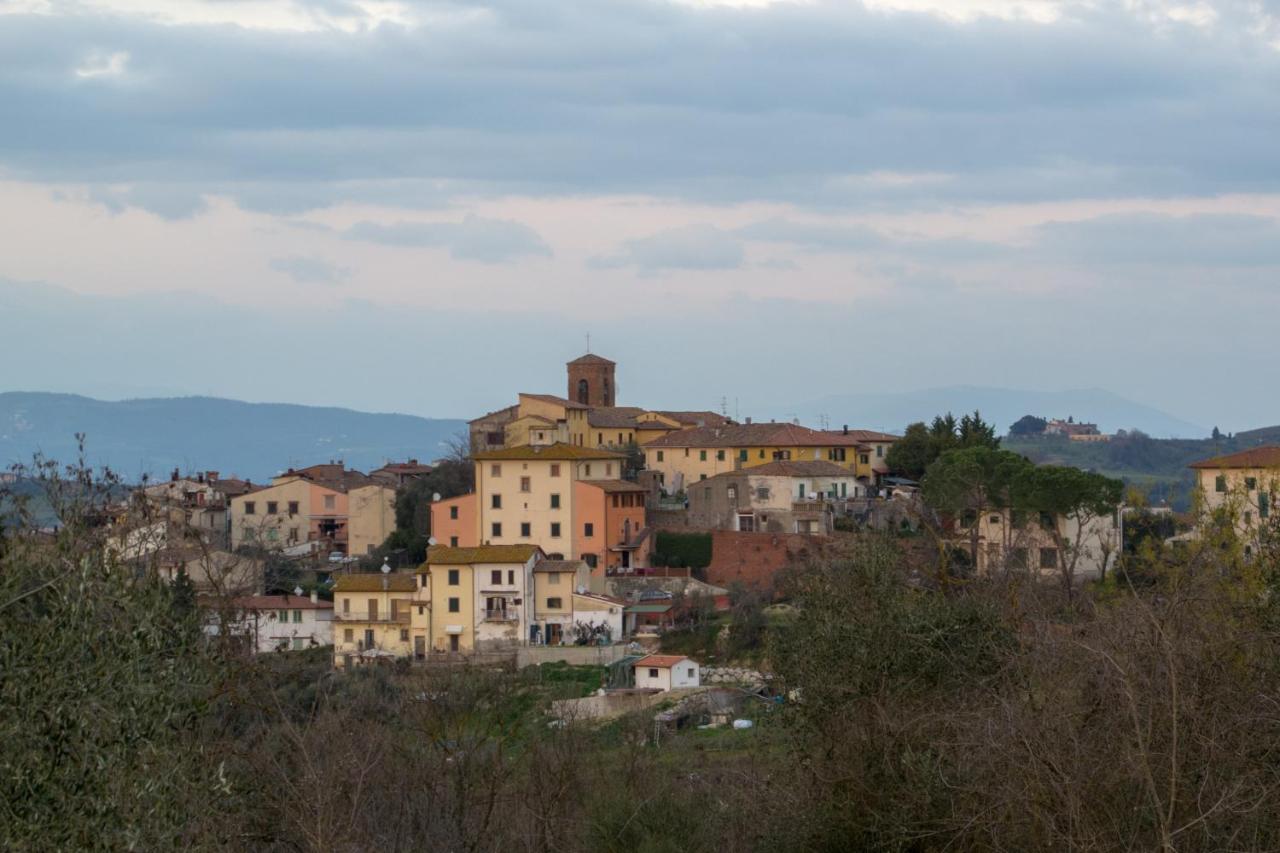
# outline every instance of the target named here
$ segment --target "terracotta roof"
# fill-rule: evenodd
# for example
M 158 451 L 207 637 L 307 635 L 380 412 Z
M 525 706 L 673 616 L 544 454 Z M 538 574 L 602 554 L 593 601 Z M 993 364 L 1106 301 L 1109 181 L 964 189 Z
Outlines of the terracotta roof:
M 593 448 L 589 448 L 561 443 L 546 446 L 533 446 L 525 445 L 479 452 L 473 455 L 475 460 L 536 460 L 540 459 L 553 460 L 617 460 L 625 458 L 624 454 Z
M 829 434 L 791 423 L 757 423 L 753 424 L 730 424 L 716 427 L 708 426 L 674 432 L 646 443 L 643 447 L 650 448 L 676 447 L 705 448 L 729 448 L 763 446 L 789 447 L 804 446 L 837 446 Z
M 892 434 L 870 430 L 850 429 L 846 432 L 842 430 L 830 430 L 825 433 L 835 439 L 846 439 L 848 444 L 855 444 L 871 442 L 895 442 L 901 437 Z
M 1280 468 L 1280 446 L 1269 445 L 1220 456 L 1193 463 L 1189 467 L 1194 469 L 1263 468 Z
M 633 663 L 637 667 L 647 667 L 670 668 L 690 659 L 685 656 L 675 655 L 649 655 Z
M 587 405 L 554 395 L 520 392 L 519 396 L 557 405 L 567 408 L 574 409 L 591 409 Z
M 382 472 L 382 471 L 401 474 L 424 474 L 432 472 L 434 470 L 432 466 L 419 463 L 415 460 L 411 460 L 407 462 L 388 463 L 375 471 Z
M 337 577 L 334 587 L 334 592 L 379 592 L 383 591 L 398 592 L 414 592 L 417 588 L 417 583 L 413 575 L 406 573 L 374 573 L 345 574 Z
M 622 480 L 588 480 L 586 481 L 579 481 L 586 485 L 594 486 L 610 494 L 615 493 L 638 492 L 647 492 L 648 490 L 636 483 Z
M 582 560 L 550 560 L 544 559 L 535 564 L 533 571 L 541 573 L 556 572 L 561 572 L 574 573 L 587 565 Z
M 826 460 L 801 460 L 797 461 L 779 460 L 756 466 L 743 468 L 729 473 L 765 476 L 807 477 L 854 477 L 853 471 Z
M 309 596 L 285 595 L 255 595 L 235 598 L 232 602 L 234 606 L 246 610 L 264 611 L 269 610 L 302 609 L 309 609 L 320 610 L 333 609 L 333 603 L 325 600 L 312 601 Z
M 615 365 L 615 362 L 595 354 L 589 353 L 567 362 L 568 365 L 583 364 L 596 364 Z
M 637 417 L 645 412 L 643 408 L 633 407 L 598 407 L 591 410 L 588 414 L 588 424 L 593 427 L 606 428 L 634 428 L 638 426 Z
M 686 426 L 722 426 L 730 423 L 730 419 L 723 415 L 712 411 L 683 411 L 653 410 L 658 414 L 671 418 Z
M 515 544 L 511 545 L 489 545 L 474 547 L 462 547 L 432 546 L 427 550 L 426 565 L 460 565 L 480 563 L 525 563 L 536 553 L 540 551 L 538 546 L 530 544 Z
M 468 421 L 469 425 L 492 419 L 502 416 L 508 420 L 514 418 L 518 410 L 518 405 L 513 405 L 487 413 L 481 416 Z

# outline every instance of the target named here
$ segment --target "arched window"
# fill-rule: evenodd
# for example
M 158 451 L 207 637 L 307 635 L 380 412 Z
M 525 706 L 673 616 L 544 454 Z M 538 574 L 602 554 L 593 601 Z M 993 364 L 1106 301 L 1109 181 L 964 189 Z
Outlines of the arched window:
M 578 395 L 578 402 L 585 405 L 589 403 L 589 384 L 587 379 L 584 378 L 579 380 L 577 393 Z

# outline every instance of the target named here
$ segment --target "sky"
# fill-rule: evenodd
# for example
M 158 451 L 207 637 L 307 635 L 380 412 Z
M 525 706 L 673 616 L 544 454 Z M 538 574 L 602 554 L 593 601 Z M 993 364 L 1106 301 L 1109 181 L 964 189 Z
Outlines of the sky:
M 618 361 L 621 402 L 673 408 L 721 408 L 771 415 L 820 396 L 969 385 L 1052 390 L 1099 387 L 1192 421 L 1239 429 L 1280 422 L 1274 343 L 1280 298 L 1280 0 L 873 0 L 864 3 L 685 0 L 443 0 L 0 0 L 0 390 L 60 390 L 104 398 L 198 394 L 465 418 L 509 403 L 517 390 L 563 393 L 563 363 L 590 348 Z

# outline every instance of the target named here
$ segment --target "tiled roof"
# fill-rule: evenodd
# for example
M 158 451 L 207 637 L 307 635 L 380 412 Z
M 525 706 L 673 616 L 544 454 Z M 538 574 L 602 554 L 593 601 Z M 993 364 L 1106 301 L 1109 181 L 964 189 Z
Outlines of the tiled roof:
M 525 563 L 539 550 L 539 546 L 528 544 L 515 544 L 511 545 L 488 545 L 473 547 L 462 547 L 432 546 L 427 550 L 426 565 L 460 565 L 480 563 Z
M 729 448 L 763 446 L 789 447 L 806 446 L 836 446 L 829 434 L 791 423 L 757 423 L 753 424 L 732 424 L 716 427 L 703 427 L 673 432 L 645 444 L 644 448 L 683 447 L 698 448 Z
M 232 602 L 234 606 L 246 610 L 262 611 L 273 610 L 298 609 L 302 610 L 309 609 L 320 610 L 333 609 L 333 603 L 325 600 L 312 601 L 309 596 L 285 595 L 256 595 L 235 598 Z
M 676 666 L 685 661 L 690 659 L 685 656 L 675 655 L 649 655 L 633 663 L 637 667 L 646 667 L 669 668 Z
M 615 493 L 638 492 L 647 492 L 648 490 L 636 483 L 622 480 L 590 480 L 588 481 L 580 481 L 585 485 L 595 486 L 610 494 Z
M 683 411 L 653 410 L 658 414 L 668 417 L 686 426 L 720 426 L 730 423 L 729 419 L 724 415 L 711 411 Z
M 646 410 L 636 407 L 599 407 L 591 410 L 588 414 L 588 424 L 593 427 L 604 428 L 635 428 L 638 424 L 636 418 Z
M 584 404 L 553 395 L 520 392 L 519 396 L 557 405 L 567 408 L 574 409 L 589 409 L 590 407 Z
M 596 364 L 615 365 L 615 362 L 595 354 L 588 353 L 584 355 L 572 360 L 567 363 L 568 365 L 585 364 Z
M 411 574 L 403 573 L 377 573 L 368 573 L 345 574 L 337 577 L 334 587 L 334 592 L 380 592 L 384 591 L 397 592 L 414 592 L 417 587 L 417 582 Z
M 573 573 L 586 566 L 582 560 L 541 560 L 534 566 L 533 571 L 541 573 L 556 572 L 562 572 Z
M 1220 456 L 1193 463 L 1189 467 L 1196 469 L 1208 469 L 1249 468 L 1253 469 L 1268 468 L 1280 468 L 1280 446 L 1272 445 L 1253 448 L 1235 453 Z
M 479 417 L 468 421 L 469 425 L 501 417 L 506 420 L 510 420 L 514 418 L 518 410 L 518 405 L 513 405 L 487 413 Z
M 493 461 L 510 460 L 616 460 L 624 458 L 624 454 L 593 448 L 589 448 L 561 443 L 557 443 L 546 447 L 525 445 L 479 452 L 474 455 L 475 460 Z
M 828 430 L 826 434 L 837 440 L 843 439 L 852 444 L 857 444 L 873 442 L 895 442 L 901 437 L 892 434 L 869 430 L 849 429 L 847 432 L 843 430 Z
M 429 473 L 434 470 L 432 466 L 419 463 L 415 460 L 411 460 L 406 462 L 389 463 L 376 470 L 400 474 L 424 474 Z
M 756 466 L 743 468 L 730 473 L 764 476 L 805 477 L 854 477 L 853 471 L 826 460 L 801 460 L 797 461 L 779 460 Z

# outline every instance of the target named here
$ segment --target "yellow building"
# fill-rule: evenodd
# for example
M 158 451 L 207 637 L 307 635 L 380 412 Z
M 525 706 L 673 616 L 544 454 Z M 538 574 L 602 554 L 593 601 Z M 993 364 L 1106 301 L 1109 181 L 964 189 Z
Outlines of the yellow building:
M 1200 528 L 1209 521 L 1210 516 L 1227 514 L 1238 535 L 1243 538 L 1246 557 L 1255 551 L 1261 528 L 1271 524 L 1276 495 L 1280 492 L 1280 446 L 1264 446 L 1196 462 L 1190 466 L 1196 476 L 1201 515 Z
M 334 662 L 337 668 L 384 658 L 408 658 L 413 652 L 411 622 L 413 608 L 417 600 L 418 585 L 413 574 L 384 572 L 361 574 L 348 574 L 338 577 L 334 587 Z
M 325 513 L 338 513 L 340 503 L 345 503 L 346 497 L 337 491 L 296 476 L 276 479 L 273 485 L 257 489 L 232 499 L 230 505 L 230 541 L 232 550 L 248 545 L 259 546 L 271 549 L 281 549 L 309 541 L 312 537 L 312 518 Z
M 877 452 L 849 432 L 824 432 L 789 423 L 746 423 L 678 430 L 644 445 L 646 468 L 658 472 L 664 489 L 669 493 L 684 491 L 691 484 L 730 471 L 762 465 L 777 461 L 829 461 L 851 471 L 871 484 L 878 472 L 869 455 L 861 466 L 866 473 L 858 471 L 864 455 Z
M 532 417 L 540 418 L 554 423 L 557 429 L 557 441 L 563 440 L 572 445 L 585 447 L 588 428 L 587 418 L 591 407 L 564 398 L 543 394 L 519 393 L 516 420 Z
M 503 648 L 527 642 L 532 611 L 532 569 L 543 553 L 536 546 L 523 544 L 466 548 L 435 546 L 428 549 L 426 561 L 417 573 L 428 583 L 431 615 L 429 633 L 431 649 L 435 652 L 465 652 Z
M 355 556 L 364 556 L 372 553 L 378 547 L 382 545 L 395 529 L 395 490 L 383 484 L 373 483 L 348 490 L 348 554 Z
M 576 505 L 575 482 L 614 480 L 620 478 L 625 458 L 620 453 L 566 444 L 557 444 L 549 447 L 522 446 L 478 453 L 474 455 L 478 530 L 475 542 L 486 545 L 537 545 L 550 556 L 578 558 L 575 536 L 581 512 Z
M 579 560 L 548 560 L 540 560 L 533 568 L 534 607 L 532 616 L 531 641 L 538 644 L 557 645 L 572 641 L 571 633 L 574 622 L 574 593 L 587 591 L 590 581 L 590 571 L 586 564 Z
M 546 446 L 559 442 L 568 443 L 568 430 L 567 421 L 558 422 L 542 415 L 530 414 L 515 419 L 506 425 L 504 432 L 504 447 L 524 445 Z

